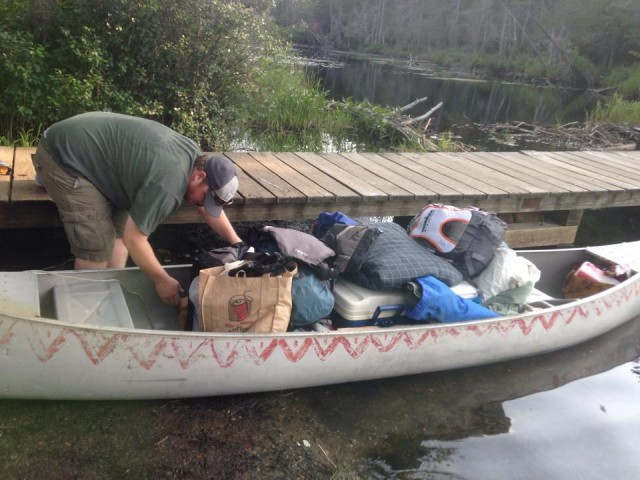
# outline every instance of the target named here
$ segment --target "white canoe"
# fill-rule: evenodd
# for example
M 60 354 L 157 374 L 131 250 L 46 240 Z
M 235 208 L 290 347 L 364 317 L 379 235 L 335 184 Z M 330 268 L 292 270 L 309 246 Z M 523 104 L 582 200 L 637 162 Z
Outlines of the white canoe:
M 624 282 L 589 298 L 567 302 L 546 302 L 547 307 L 520 315 L 451 324 L 360 329 L 355 331 L 299 332 L 276 334 L 201 333 L 178 331 L 176 309 L 161 304 L 150 281 L 137 269 L 73 272 L 0 272 L 0 398 L 76 399 L 140 399 L 200 397 L 297 388 L 396 376 L 481 365 L 543 353 L 571 346 L 598 336 L 640 314 L 640 241 L 596 248 L 523 251 L 517 253 L 531 259 L 543 273 L 535 288 L 551 297 L 558 297 L 564 279 L 571 266 L 596 255 L 630 265 L 635 274 Z M 119 281 L 126 303 L 125 321 L 115 317 L 110 323 L 134 326 L 105 326 L 81 324 L 83 319 L 53 320 L 55 290 L 109 280 Z M 189 272 L 188 265 L 166 268 L 187 287 Z

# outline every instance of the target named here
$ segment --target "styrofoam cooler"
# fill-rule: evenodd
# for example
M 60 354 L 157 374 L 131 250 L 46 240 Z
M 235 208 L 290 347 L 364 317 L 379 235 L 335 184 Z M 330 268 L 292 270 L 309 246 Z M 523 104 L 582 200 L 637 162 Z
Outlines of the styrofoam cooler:
M 402 290 L 374 290 L 360 286 L 340 276 L 335 282 L 334 289 L 335 304 L 331 317 L 334 328 L 346 328 L 371 326 L 377 323 L 385 324 L 398 323 L 412 323 L 404 314 L 408 294 Z M 452 291 L 463 298 L 474 298 L 478 296 L 477 289 L 465 281 L 452 287 Z

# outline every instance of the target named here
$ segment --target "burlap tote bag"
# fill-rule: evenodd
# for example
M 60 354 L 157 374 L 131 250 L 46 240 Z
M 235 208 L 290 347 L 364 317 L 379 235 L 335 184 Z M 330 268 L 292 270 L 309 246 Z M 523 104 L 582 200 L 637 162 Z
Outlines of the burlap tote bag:
M 297 272 L 297 267 L 279 276 L 266 275 L 258 277 L 229 276 L 224 266 L 200 270 L 199 276 L 199 323 L 201 331 L 218 332 L 258 332 L 262 333 L 285 332 L 289 324 L 292 308 L 291 286 L 293 278 Z

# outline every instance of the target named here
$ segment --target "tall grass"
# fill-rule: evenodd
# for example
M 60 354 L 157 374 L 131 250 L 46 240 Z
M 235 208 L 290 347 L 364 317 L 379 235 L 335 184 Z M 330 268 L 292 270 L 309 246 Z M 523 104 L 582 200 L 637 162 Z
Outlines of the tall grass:
M 625 124 L 640 125 L 640 101 L 631 101 L 623 99 L 621 95 L 617 95 L 604 102 L 599 102 L 595 109 L 587 115 L 587 121 L 590 123 L 597 123 L 608 122 L 618 124 Z
M 320 82 L 308 76 L 300 66 L 285 63 L 265 68 L 261 77 L 256 79 L 253 93 L 242 106 L 241 143 L 248 148 L 276 151 L 313 151 L 404 150 L 419 150 L 421 145 L 399 133 L 392 120 L 394 110 L 365 102 L 358 102 L 348 99 L 337 101 L 328 98 L 328 92 L 322 89 Z
M 0 146 L 8 146 L 25 147 L 29 147 L 37 145 L 39 139 L 41 134 L 41 126 L 36 130 L 26 130 L 22 128 L 18 130 L 17 134 L 13 137 L 9 137 L 8 135 L 0 135 Z

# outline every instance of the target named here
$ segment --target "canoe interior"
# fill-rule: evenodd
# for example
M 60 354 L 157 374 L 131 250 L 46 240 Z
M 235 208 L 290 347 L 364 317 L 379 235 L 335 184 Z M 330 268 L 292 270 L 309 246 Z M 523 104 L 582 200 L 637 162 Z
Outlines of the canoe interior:
M 119 282 L 134 328 L 154 330 L 179 330 L 177 307 L 168 306 L 159 301 L 153 283 L 137 268 L 94 271 L 35 272 L 35 281 L 23 283 L 12 281 L 10 276 L 5 278 L 4 297 L 11 296 L 11 291 L 7 292 L 7 288 L 14 288 L 14 295 L 37 298 L 40 317 L 58 320 L 54 296 L 54 286 L 63 285 L 97 283 L 115 279 Z M 594 254 L 584 249 L 575 249 L 539 250 L 520 251 L 517 253 L 529 259 L 541 270 L 541 279 L 536 285 L 536 290 L 549 297 L 562 299 L 562 285 L 567 274 L 573 266 L 585 260 L 594 260 Z M 191 265 L 166 266 L 168 272 L 179 281 L 184 291 L 189 291 Z M 0 298 L 3 293 L 0 285 Z M 38 292 L 30 292 L 33 288 Z

